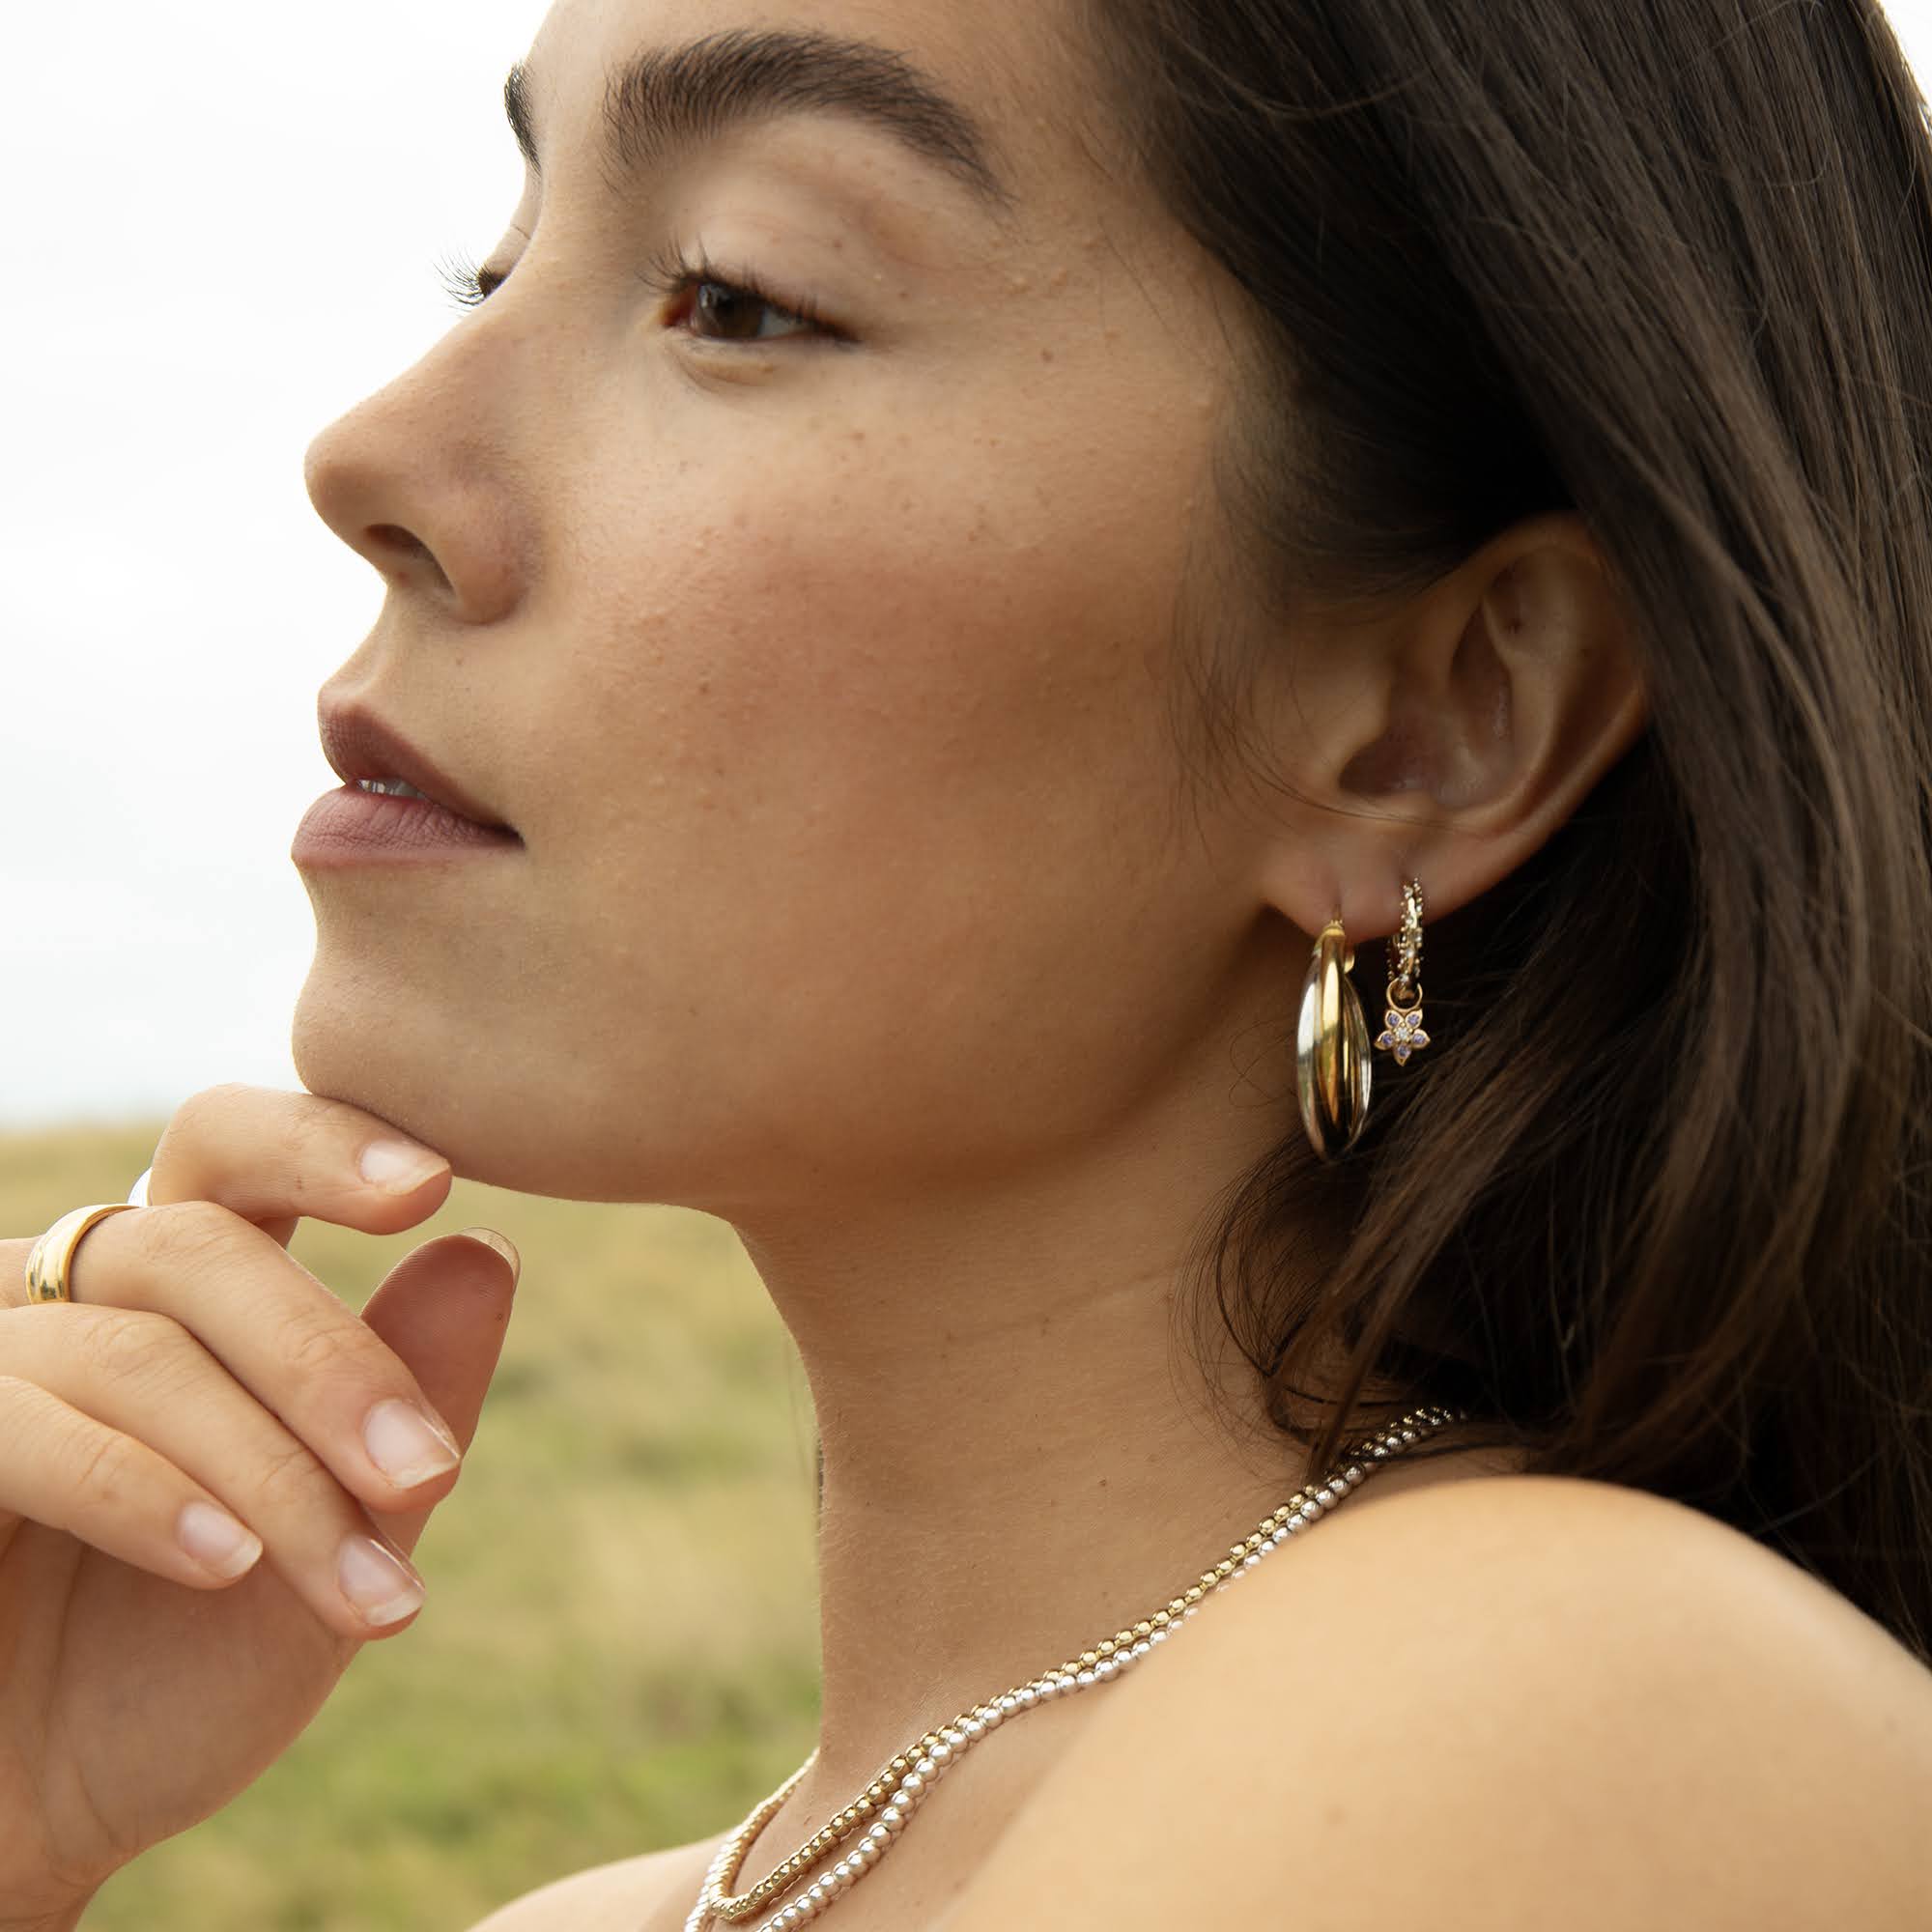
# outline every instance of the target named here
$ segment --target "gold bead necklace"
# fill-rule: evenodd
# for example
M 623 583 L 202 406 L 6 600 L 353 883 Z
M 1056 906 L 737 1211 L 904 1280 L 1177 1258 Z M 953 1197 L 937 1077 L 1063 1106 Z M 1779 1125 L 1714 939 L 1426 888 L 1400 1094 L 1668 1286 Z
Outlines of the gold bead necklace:
M 978 1742 L 1009 1719 L 1044 1703 L 1113 1681 L 1169 1638 L 1209 1596 L 1236 1581 L 1269 1553 L 1338 1504 L 1377 1467 L 1441 1428 L 1465 1419 L 1465 1412 L 1428 1406 L 1410 1413 L 1380 1436 L 1357 1445 L 1323 1482 L 1299 1492 L 1168 1605 L 1051 1670 L 959 1715 L 895 1755 L 850 1804 L 759 1882 L 742 1894 L 729 1893 L 753 1843 L 816 1762 L 816 1748 L 781 1787 L 753 1810 L 720 1847 L 684 1932 L 701 1932 L 714 1918 L 735 1925 L 795 1887 L 850 1836 L 865 1830 L 857 1848 L 794 1901 L 779 1910 L 756 1932 L 790 1932 L 815 1918 L 878 1863 L 935 1783 Z

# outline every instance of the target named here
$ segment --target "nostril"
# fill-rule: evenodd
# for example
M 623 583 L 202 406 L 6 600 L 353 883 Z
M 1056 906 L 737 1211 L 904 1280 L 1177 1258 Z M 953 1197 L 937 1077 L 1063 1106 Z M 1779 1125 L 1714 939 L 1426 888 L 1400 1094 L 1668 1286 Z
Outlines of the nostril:
M 405 527 L 391 525 L 370 526 L 366 532 L 366 553 L 380 569 L 401 565 L 425 566 L 433 573 L 437 584 L 446 591 L 454 589 L 431 549 Z
M 370 526 L 368 533 L 371 539 L 387 549 L 398 551 L 412 557 L 429 555 L 427 548 L 407 529 L 397 526 L 383 525 Z

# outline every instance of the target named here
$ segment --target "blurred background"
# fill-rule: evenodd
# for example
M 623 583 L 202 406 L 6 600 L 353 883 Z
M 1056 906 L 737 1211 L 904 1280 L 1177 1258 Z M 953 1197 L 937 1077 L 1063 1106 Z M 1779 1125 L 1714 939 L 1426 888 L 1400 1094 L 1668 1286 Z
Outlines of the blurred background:
M 420 1240 L 483 1223 L 506 1231 L 522 1251 L 524 1272 L 499 1368 L 455 1491 L 432 1518 L 413 1554 L 429 1595 L 409 1632 L 364 1648 L 311 1726 L 261 1779 L 213 1818 L 140 1857 L 107 1884 L 86 1916 L 82 1932 L 466 1932 L 498 1904 L 565 1873 L 724 1830 L 799 1765 L 816 1738 L 817 1630 L 813 1578 L 814 1455 L 809 1397 L 792 1350 L 732 1232 L 686 1210 L 551 1203 L 458 1182 L 445 1208 L 410 1235 L 384 1240 L 304 1221 L 292 1247 L 298 1259 L 358 1309 L 392 1264 Z M 0 1231 L 37 1234 L 76 1203 L 122 1198 L 153 1150 L 160 1122 L 0 1135 Z
M 317 746 L 315 690 L 377 621 L 381 580 L 316 517 L 301 483 L 302 452 L 319 429 L 412 363 L 458 318 L 437 264 L 490 253 L 520 198 L 523 167 L 501 112 L 501 81 L 543 19 L 541 0 L 335 0 L 326 9 L 217 0 L 183 9 L 109 2 L 9 14 L 10 98 L 0 146 L 12 183 L 0 384 L 0 687 L 9 726 L 0 795 L 0 1232 L 36 1234 L 75 1202 L 123 1197 L 183 1097 L 226 1079 L 295 1087 L 286 1036 L 314 929 L 287 847 L 302 811 L 335 782 Z M 365 1649 L 309 1731 L 242 1799 L 119 1874 L 87 1916 L 90 1932 L 462 1932 L 507 1899 L 564 1873 L 724 1829 L 793 1769 L 812 1745 L 817 1706 L 812 1423 L 796 1359 L 729 1228 L 690 1212 L 539 1202 L 460 1184 L 434 1222 L 392 1241 L 304 1224 L 294 1252 L 355 1307 L 414 1241 L 480 1222 L 502 1228 L 524 1252 L 523 1293 L 475 1445 L 416 1553 L 432 1599 L 405 1637 Z
M 0 471 L 0 644 L 11 754 L 0 766 L 0 892 L 14 909 L 0 954 L 0 1125 L 160 1114 L 220 1078 L 294 1086 L 286 1032 L 313 937 L 306 897 L 286 853 L 302 811 L 336 781 L 318 750 L 316 689 L 376 623 L 381 580 L 316 517 L 301 481 L 304 448 L 324 426 L 412 363 L 458 317 L 435 266 L 456 252 L 482 260 L 508 227 L 524 173 L 501 111 L 502 79 L 544 17 L 539 0 L 427 0 L 270 9 L 237 0 L 176 9 L 110 0 L 106 7 L 15 9 L 7 29 L 20 99 L 0 120 L 0 154 L 16 187 L 6 244 L 5 466 Z
M 0 148 L 11 180 L 0 499 L 0 658 L 10 753 L 0 765 L 0 1233 L 34 1234 L 75 1202 L 121 1197 L 181 1098 L 221 1080 L 295 1086 L 286 1035 L 313 930 L 287 845 L 306 805 L 334 784 L 316 743 L 314 692 L 378 619 L 381 581 L 315 517 L 300 480 L 303 450 L 319 429 L 412 363 L 457 317 L 436 265 L 491 251 L 521 195 L 522 165 L 500 112 L 501 80 L 542 20 L 539 0 L 335 0 L 327 8 L 209 0 L 189 10 L 112 1 L 13 10 Z M 121 1874 L 89 1916 L 88 1930 L 461 1932 L 502 1900 L 564 1872 L 721 1829 L 809 1749 L 816 1706 L 810 1422 L 796 1360 L 729 1229 L 687 1212 L 552 1204 L 459 1185 L 449 1208 L 407 1238 L 379 1242 L 306 1224 L 296 1253 L 355 1306 L 412 1241 L 481 1221 L 504 1228 L 526 1256 L 520 1308 L 464 1479 L 420 1547 L 431 1601 L 412 1633 L 365 1651 L 309 1733 L 237 1804 Z M 1893 0 L 1889 11 L 1920 74 L 1932 72 L 1932 0 Z

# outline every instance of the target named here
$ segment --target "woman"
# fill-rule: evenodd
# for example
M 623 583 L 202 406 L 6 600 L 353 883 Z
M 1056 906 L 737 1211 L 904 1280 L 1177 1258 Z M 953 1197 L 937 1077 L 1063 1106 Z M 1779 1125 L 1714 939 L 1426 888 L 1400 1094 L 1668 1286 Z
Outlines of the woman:
M 422 1595 L 406 1554 L 475 1428 L 516 1271 L 494 1237 L 420 1247 L 356 1319 L 281 1253 L 299 1215 L 391 1233 L 426 1219 L 456 1174 L 555 1196 L 686 1203 L 735 1224 L 805 1357 L 822 1441 L 823 1730 L 815 1757 L 737 1833 L 567 1877 L 489 1918 L 490 1932 L 808 1922 L 872 1928 L 1394 1923 L 1923 1926 L 1931 1918 L 1932 1458 L 1926 1266 L 1932 1037 L 1927 800 L 1932 192 L 1919 98 L 1876 7 L 1662 0 L 1637 11 L 1532 0 L 560 0 L 507 90 L 527 188 L 459 327 L 310 450 L 317 509 L 385 579 L 382 620 L 322 695 L 323 738 L 344 781 L 297 838 L 320 941 L 295 1029 L 307 1097 L 219 1089 L 175 1118 L 137 1210 L 76 1217 L 11 1250 L 0 1352 L 7 1434 L 5 1924 L 69 1927 L 111 1870 L 223 1804 L 286 1747 L 361 1643 L 405 1628 Z

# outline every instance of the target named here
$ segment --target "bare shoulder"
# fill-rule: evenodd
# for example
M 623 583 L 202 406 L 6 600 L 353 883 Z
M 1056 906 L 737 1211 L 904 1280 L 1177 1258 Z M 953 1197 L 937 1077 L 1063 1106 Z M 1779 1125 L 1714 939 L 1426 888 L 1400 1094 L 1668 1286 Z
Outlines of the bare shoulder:
M 1105 1701 L 948 1919 L 946 1932 L 989 1932 L 1018 1922 L 1043 1884 L 1092 1904 L 1092 1925 L 1121 1932 L 1182 1923 L 1277 1923 L 1289 1899 L 1298 1932 L 1334 1932 L 1367 1922 L 1435 1922 L 1448 1899 L 1492 1932 L 1610 1932 L 1657 1922 L 1717 1928 L 1855 1923 L 1869 1932 L 1914 1932 L 1932 1923 L 1932 1671 L 1847 1601 L 1780 1556 L 1694 1510 L 1633 1490 L 1569 1478 L 1484 1477 L 1349 1503 L 1220 1595 Z
M 696 1898 L 719 1841 L 715 1838 L 618 1861 L 560 1878 L 508 1903 L 472 1927 L 470 1932 L 632 1932 L 669 1897 Z

